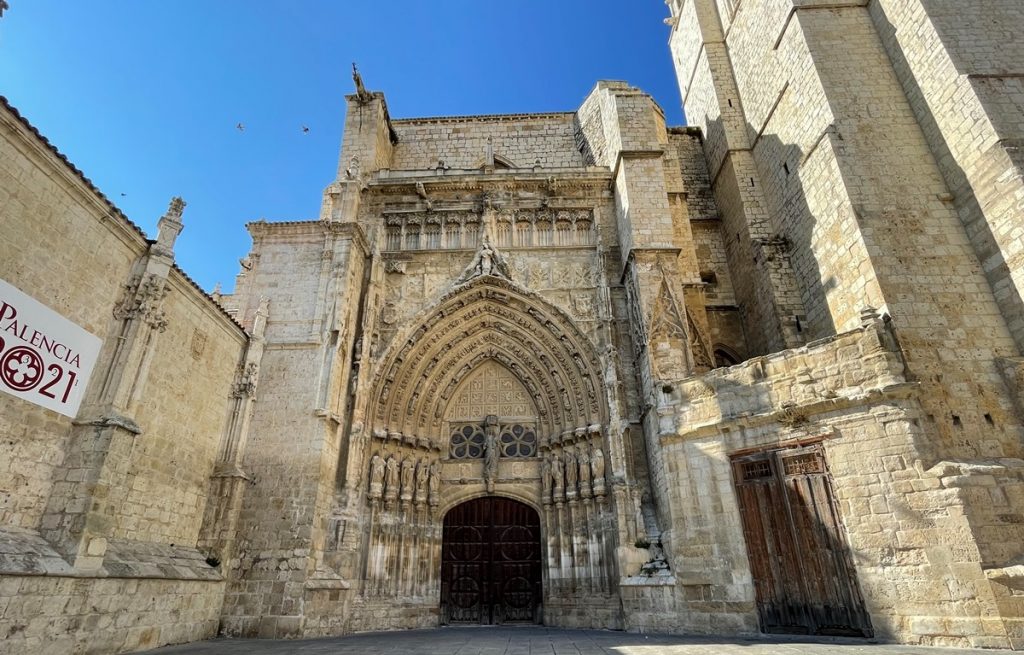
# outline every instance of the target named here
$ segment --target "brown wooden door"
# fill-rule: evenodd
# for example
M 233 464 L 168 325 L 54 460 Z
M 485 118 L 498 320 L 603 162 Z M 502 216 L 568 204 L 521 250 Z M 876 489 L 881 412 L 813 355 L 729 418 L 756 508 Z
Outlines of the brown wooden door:
M 526 505 L 506 498 L 486 497 L 464 503 L 454 508 L 445 516 L 443 529 L 441 607 L 442 623 L 496 624 L 539 621 L 541 596 L 540 527 L 538 513 Z
M 762 630 L 766 632 L 834 635 L 873 636 L 870 619 L 866 612 L 833 494 L 821 446 L 774 451 L 735 459 L 733 465 L 739 505 L 753 578 Z

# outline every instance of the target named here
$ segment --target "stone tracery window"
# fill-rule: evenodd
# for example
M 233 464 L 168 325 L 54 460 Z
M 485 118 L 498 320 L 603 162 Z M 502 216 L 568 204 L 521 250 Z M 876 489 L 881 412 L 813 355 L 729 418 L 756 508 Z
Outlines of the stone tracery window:
M 501 453 L 502 457 L 532 457 L 537 455 L 537 437 L 533 428 L 519 424 L 513 424 L 502 428 L 499 438 Z
M 501 457 L 533 457 L 537 455 L 538 442 L 534 426 L 517 423 L 501 426 L 498 442 Z M 485 453 L 485 438 L 484 427 L 482 423 L 453 426 L 449 443 L 449 454 L 452 459 L 478 459 L 483 457 Z
M 485 436 L 482 425 L 465 425 L 455 428 L 451 434 L 449 451 L 451 459 L 475 459 L 482 458 L 484 453 Z

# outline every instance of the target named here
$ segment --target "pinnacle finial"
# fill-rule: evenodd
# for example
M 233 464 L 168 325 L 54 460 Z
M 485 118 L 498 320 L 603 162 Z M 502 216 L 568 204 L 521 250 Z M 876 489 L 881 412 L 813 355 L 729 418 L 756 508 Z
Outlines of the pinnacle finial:
M 360 73 L 355 62 L 352 62 L 352 75 L 356 90 L 356 95 L 358 96 L 359 100 L 364 102 L 368 100 L 372 97 L 365 87 Z
M 173 249 L 176 238 L 183 229 L 182 214 L 186 204 L 182 198 L 176 196 L 171 199 L 167 211 L 157 222 L 158 233 L 156 242 L 153 247 L 157 253 L 167 256 L 173 256 Z
M 180 218 L 186 205 L 185 201 L 180 197 L 175 196 L 170 201 L 167 212 L 167 216 L 171 217 Z

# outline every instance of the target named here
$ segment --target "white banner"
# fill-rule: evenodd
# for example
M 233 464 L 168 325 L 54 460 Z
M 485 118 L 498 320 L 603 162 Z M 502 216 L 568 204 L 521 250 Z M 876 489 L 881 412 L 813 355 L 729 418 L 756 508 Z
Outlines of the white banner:
M 73 418 L 77 413 L 102 343 L 100 339 L 4 281 L 0 278 L 0 390 L 25 400 Z

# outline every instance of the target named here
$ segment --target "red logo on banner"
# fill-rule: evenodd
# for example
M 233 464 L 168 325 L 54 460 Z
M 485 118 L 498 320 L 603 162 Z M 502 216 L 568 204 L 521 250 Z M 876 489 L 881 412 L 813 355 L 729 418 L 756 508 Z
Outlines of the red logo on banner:
M 18 391 L 28 391 L 37 385 L 42 378 L 43 368 L 43 362 L 39 355 L 32 349 L 28 347 L 13 347 L 0 358 L 0 376 L 7 385 Z M 3 342 L 0 338 L 0 351 L 3 351 Z

